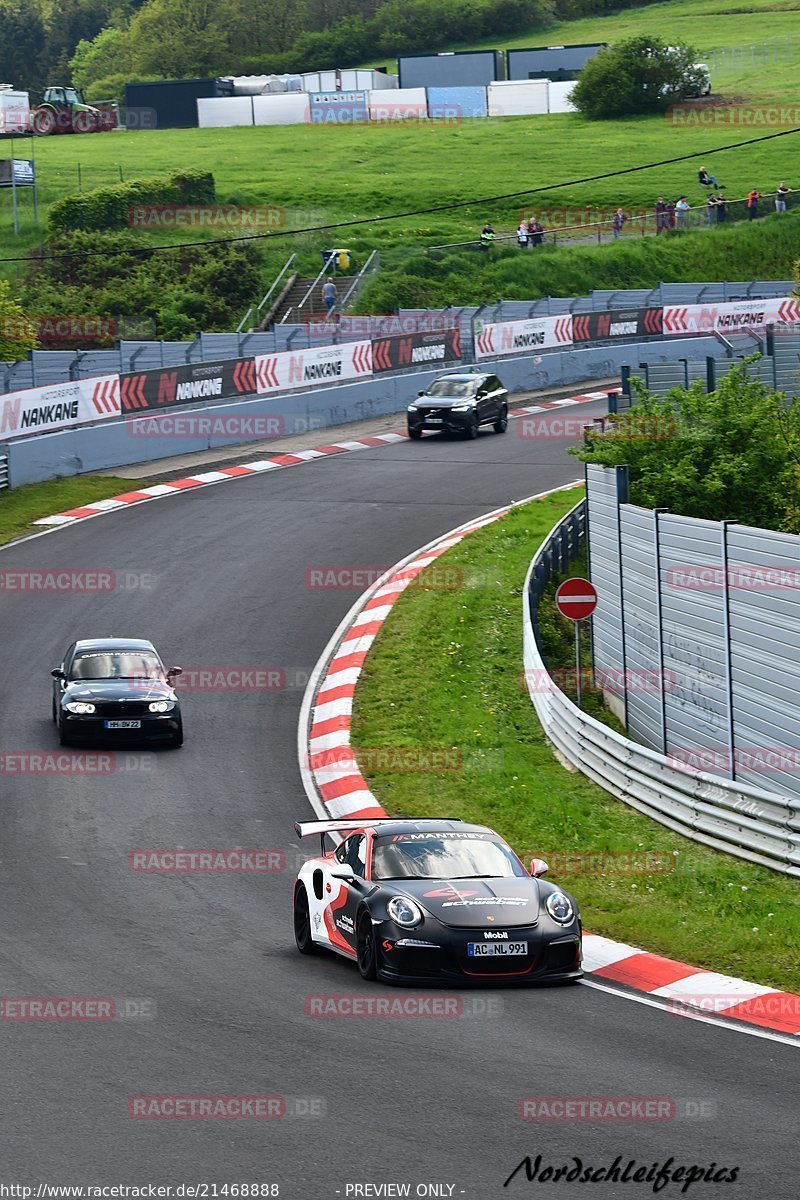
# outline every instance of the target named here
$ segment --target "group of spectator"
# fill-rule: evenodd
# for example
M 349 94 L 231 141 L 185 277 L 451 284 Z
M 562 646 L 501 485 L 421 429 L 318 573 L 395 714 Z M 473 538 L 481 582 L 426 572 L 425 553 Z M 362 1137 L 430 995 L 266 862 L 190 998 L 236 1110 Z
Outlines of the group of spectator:
M 702 165 L 698 171 L 698 180 L 701 186 L 709 189 L 705 204 L 707 225 L 723 224 L 728 218 L 728 201 L 724 193 L 726 188 Z M 655 205 L 656 233 L 687 228 L 687 215 L 691 207 L 686 196 L 682 193 L 675 202 L 659 195 Z M 517 241 L 521 248 L 532 249 L 543 244 L 545 229 L 534 217 L 521 220 L 517 232 Z M 765 199 L 765 194 L 753 188 L 746 198 L 746 208 L 748 220 L 754 220 L 759 214 L 759 201 Z M 774 192 L 774 203 L 776 212 L 785 212 L 787 208 L 786 196 L 793 190 L 782 180 Z M 616 241 L 621 235 L 628 218 L 620 206 L 615 212 L 611 222 L 612 235 Z M 481 250 L 487 251 L 498 237 L 488 221 L 479 235 Z

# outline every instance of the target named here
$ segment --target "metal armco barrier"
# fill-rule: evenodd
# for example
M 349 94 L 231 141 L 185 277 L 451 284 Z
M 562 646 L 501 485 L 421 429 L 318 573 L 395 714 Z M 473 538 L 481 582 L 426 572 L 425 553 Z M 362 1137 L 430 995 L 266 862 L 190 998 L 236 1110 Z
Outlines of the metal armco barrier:
M 665 756 L 635 743 L 578 709 L 549 677 L 536 637 L 536 614 L 538 600 L 565 538 L 561 528 L 575 523 L 584 501 L 549 534 L 530 565 L 523 594 L 524 666 L 529 693 L 543 729 L 561 757 L 621 801 L 685 837 L 800 879 L 800 801 L 780 794 L 693 770 L 675 768 Z M 542 679 L 550 680 L 547 687 L 542 687 Z

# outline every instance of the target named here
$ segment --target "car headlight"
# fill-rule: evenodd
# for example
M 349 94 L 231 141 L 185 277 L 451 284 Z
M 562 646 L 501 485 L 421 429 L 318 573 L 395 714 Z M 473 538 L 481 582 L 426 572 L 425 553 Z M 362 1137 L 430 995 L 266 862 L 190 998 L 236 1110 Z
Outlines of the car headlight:
M 469 403 L 456 406 L 453 406 L 452 411 L 457 412 L 469 411 L 475 407 L 474 401 Z
M 424 915 L 414 901 L 406 897 L 394 897 L 388 902 L 387 909 L 390 916 L 395 923 L 404 928 L 411 928 L 421 924 Z
M 418 405 L 414 404 L 410 404 L 408 407 L 408 411 L 410 412 L 414 412 L 418 411 Z
M 69 712 L 76 714 L 83 715 L 95 713 L 96 709 L 94 704 L 86 702 L 79 702 L 68 702 L 65 706 Z
M 568 924 L 573 920 L 574 914 L 574 910 L 571 902 L 568 896 L 562 892 L 558 891 L 548 894 L 545 904 L 546 909 L 551 918 L 560 924 Z
M 171 701 L 162 700 L 149 703 L 149 711 L 155 713 L 163 713 L 169 711 L 175 707 L 175 702 Z

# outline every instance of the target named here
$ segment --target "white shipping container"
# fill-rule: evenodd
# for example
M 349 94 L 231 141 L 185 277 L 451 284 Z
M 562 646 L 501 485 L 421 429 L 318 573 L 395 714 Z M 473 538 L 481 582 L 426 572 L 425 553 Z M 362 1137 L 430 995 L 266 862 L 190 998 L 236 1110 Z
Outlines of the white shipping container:
M 575 105 L 570 102 L 567 98 L 576 84 L 576 81 L 548 81 L 549 113 L 563 113 L 576 111 Z
M 548 114 L 548 80 L 536 80 L 534 81 L 507 81 L 492 83 L 488 85 L 488 116 L 508 116 Z
M 285 93 L 281 95 L 269 95 L 252 97 L 255 125 L 285 125 L 310 123 L 308 94 L 302 93 Z
M 253 97 L 245 95 L 223 98 L 201 98 L 197 99 L 198 124 L 200 128 L 250 126 L 254 125 L 253 112 Z
M 25 133 L 29 131 L 30 113 L 29 96 L 27 92 L 15 90 L 9 87 L 1 87 L 0 92 L 0 133 Z

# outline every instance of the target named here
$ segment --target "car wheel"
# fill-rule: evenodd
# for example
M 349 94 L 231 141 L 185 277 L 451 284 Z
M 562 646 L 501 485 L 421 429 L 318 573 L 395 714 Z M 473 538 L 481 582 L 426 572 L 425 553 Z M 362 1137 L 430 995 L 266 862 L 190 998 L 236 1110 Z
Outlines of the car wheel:
M 63 722 L 58 722 L 59 745 L 66 746 L 70 745 L 70 740 L 64 728 Z
M 508 412 L 507 408 L 503 408 L 500 415 L 493 425 L 495 433 L 502 434 L 506 432 L 508 425 Z
M 312 938 L 310 913 L 307 893 L 304 885 L 298 884 L 295 893 L 293 914 L 294 932 L 297 949 L 301 954 L 308 955 L 316 953 L 317 948 Z
M 51 718 L 53 723 L 57 725 L 57 713 L 55 701 L 54 696 L 51 700 Z
M 478 437 L 479 429 L 479 420 L 477 414 L 473 414 L 466 425 L 465 432 L 465 437 L 469 439 L 474 439 Z
M 378 951 L 372 921 L 369 915 L 365 910 L 359 919 L 357 931 L 357 954 L 358 968 L 363 979 L 373 981 L 377 978 L 378 966 Z
M 417 440 L 421 439 L 422 435 L 422 429 L 412 427 L 408 426 L 408 434 L 409 438 L 413 440 Z

